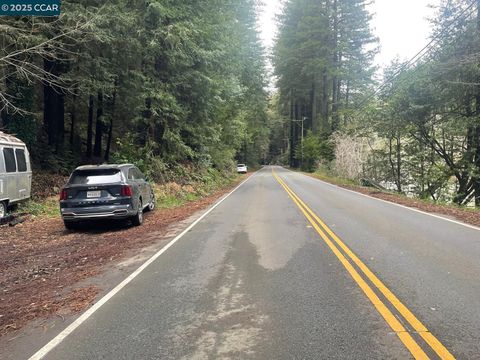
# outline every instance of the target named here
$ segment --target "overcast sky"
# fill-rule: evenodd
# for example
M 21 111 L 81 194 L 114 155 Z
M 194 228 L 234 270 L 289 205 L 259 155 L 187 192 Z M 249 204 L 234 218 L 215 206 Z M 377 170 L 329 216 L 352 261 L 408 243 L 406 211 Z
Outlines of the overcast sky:
M 397 56 L 404 59 L 408 59 L 413 56 L 427 44 L 430 31 L 429 24 L 427 18 L 432 17 L 435 11 L 428 5 L 438 5 L 439 0 L 375 0 L 373 5 L 369 7 L 370 12 L 375 14 L 372 22 L 372 26 L 376 35 L 380 40 L 381 51 L 376 60 L 377 65 L 384 65 L 388 63 Z M 272 45 L 276 30 L 275 21 L 275 14 L 280 11 L 281 0 L 263 0 L 264 4 L 264 9 L 259 19 L 262 38 L 265 44 L 269 49 Z

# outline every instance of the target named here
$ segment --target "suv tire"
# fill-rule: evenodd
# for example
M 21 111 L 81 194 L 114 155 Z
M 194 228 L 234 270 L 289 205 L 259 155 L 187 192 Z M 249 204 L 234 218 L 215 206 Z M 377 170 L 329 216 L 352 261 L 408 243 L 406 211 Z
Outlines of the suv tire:
M 151 195 L 151 200 L 146 209 L 149 211 L 153 211 L 155 207 L 155 197 L 153 193 L 153 191 Z
M 133 216 L 132 220 L 132 224 L 135 226 L 140 226 L 143 222 L 143 204 L 141 199 L 139 199 L 138 208 L 137 214 Z

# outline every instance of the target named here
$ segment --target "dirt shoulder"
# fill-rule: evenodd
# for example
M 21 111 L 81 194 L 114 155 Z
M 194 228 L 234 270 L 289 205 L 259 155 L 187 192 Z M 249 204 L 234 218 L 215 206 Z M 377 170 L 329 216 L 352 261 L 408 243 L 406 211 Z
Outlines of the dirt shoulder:
M 0 336 L 17 332 L 25 325 L 33 320 L 56 315 L 61 316 L 73 314 L 87 308 L 102 290 L 96 285 L 85 285 L 85 280 L 101 274 L 108 266 L 126 259 L 142 249 L 154 243 L 166 233 L 171 225 L 186 219 L 196 212 L 208 207 L 248 176 L 243 176 L 233 183 L 210 195 L 174 208 L 166 209 L 157 209 L 153 212 L 145 214 L 145 223 L 139 227 L 132 227 L 127 224 L 112 222 L 96 224 L 94 228 L 87 228 L 76 232 L 66 231 L 60 218 L 35 218 L 12 227 L 0 226 Z
M 308 176 L 313 177 L 340 187 L 367 195 L 387 201 L 413 208 L 434 214 L 439 215 L 469 224 L 480 227 L 480 211 L 456 207 L 452 205 L 435 204 L 424 200 L 409 198 L 399 194 L 380 191 L 376 189 L 357 185 L 343 184 L 334 180 L 325 178 L 317 174 L 303 173 Z

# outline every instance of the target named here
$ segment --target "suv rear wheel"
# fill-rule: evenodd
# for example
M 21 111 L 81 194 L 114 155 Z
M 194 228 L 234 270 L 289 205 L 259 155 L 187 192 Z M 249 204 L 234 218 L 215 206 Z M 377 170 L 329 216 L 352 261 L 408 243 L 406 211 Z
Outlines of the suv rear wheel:
M 132 222 L 134 226 L 138 226 L 142 224 L 143 222 L 143 204 L 141 199 L 139 199 L 138 209 L 137 214 L 133 216 L 132 221 Z
M 153 193 L 153 192 L 152 190 L 151 199 L 151 200 L 147 207 L 148 212 L 149 211 L 153 211 L 155 207 L 155 197 Z

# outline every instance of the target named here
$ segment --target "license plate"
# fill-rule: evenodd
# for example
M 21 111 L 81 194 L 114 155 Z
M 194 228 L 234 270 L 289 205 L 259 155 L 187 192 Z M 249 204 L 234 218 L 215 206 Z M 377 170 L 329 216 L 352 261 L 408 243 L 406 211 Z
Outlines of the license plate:
M 87 191 L 87 198 L 97 198 L 101 197 L 101 191 Z

